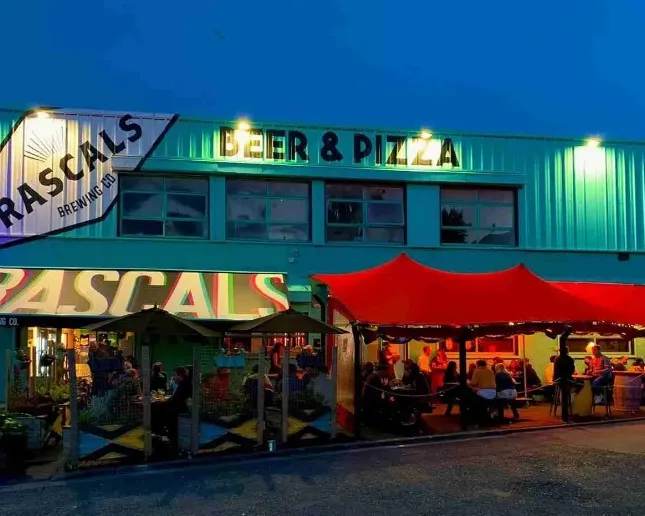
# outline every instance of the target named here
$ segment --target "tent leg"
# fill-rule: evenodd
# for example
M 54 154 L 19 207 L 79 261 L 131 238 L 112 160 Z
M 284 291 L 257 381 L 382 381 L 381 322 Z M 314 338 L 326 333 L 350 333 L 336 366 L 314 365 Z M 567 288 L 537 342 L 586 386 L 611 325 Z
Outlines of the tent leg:
M 358 328 L 355 324 L 352 324 L 352 333 L 354 341 L 354 425 L 353 423 L 354 434 L 356 438 L 361 438 L 362 391 L 362 351 L 360 334 Z
M 262 446 L 264 442 L 265 430 L 265 411 L 264 407 L 265 403 L 265 387 L 264 382 L 266 366 L 266 346 L 267 342 L 265 337 L 262 337 L 262 343 L 258 358 L 257 405 L 257 427 L 256 442 L 258 446 Z
M 561 418 L 564 423 L 568 423 L 570 410 L 570 389 L 569 378 L 560 378 L 561 406 Z M 572 331 L 572 327 L 567 326 L 559 339 L 559 354 L 561 358 L 568 354 L 567 343 L 568 338 Z
M 281 443 L 286 444 L 288 440 L 288 431 L 289 421 L 288 423 L 289 416 L 288 412 L 289 402 L 289 374 L 290 352 L 290 346 L 291 344 L 289 336 L 284 338 L 285 344 L 283 349 L 282 366 L 282 377 L 281 420 Z
M 193 365 L 192 388 L 191 423 L 190 450 L 191 456 L 195 457 L 199 451 L 200 431 L 200 417 L 201 395 L 201 343 L 193 343 Z
M 459 374 L 460 394 L 459 398 L 460 416 L 460 422 L 462 430 L 467 430 L 468 426 L 467 421 L 467 409 L 465 396 L 463 395 L 468 387 L 467 382 L 467 364 L 466 337 L 461 337 L 458 339 L 459 353 Z
M 143 419 L 144 437 L 144 456 L 147 461 L 152 454 L 152 445 L 151 422 L 152 418 L 151 409 L 151 398 L 150 389 L 151 377 L 150 373 L 151 369 L 150 358 L 150 346 L 146 344 L 141 347 L 141 366 L 142 388 Z

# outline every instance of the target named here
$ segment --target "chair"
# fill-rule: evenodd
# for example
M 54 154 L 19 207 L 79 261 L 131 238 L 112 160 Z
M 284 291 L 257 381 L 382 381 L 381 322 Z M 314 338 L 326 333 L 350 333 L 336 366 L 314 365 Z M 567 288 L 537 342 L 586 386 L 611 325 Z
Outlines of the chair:
M 605 406 L 605 413 L 604 418 L 608 419 L 613 417 L 612 407 L 611 406 L 613 402 L 613 391 L 612 386 L 606 385 L 602 387 L 602 399 L 600 403 L 596 403 L 596 397 L 595 392 L 592 401 L 592 413 L 595 413 L 596 406 Z

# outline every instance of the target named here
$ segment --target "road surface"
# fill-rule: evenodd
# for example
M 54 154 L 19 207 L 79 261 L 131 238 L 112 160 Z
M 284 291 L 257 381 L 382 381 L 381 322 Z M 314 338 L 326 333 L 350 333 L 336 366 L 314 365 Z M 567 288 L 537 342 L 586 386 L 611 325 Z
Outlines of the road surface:
M 645 423 L 574 428 L 442 444 L 384 448 L 212 466 L 188 467 L 11 486 L 0 488 L 0 515 L 106 515 L 115 516 L 156 515 L 299 515 L 412 516 L 430 514 L 445 516 L 470 515 L 631 515 L 642 514 L 645 507 Z

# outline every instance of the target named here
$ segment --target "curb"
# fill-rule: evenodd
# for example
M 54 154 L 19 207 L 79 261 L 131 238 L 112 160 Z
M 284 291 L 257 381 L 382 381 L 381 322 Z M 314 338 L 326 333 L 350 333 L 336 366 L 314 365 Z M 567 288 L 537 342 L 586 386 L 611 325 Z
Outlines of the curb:
M 354 441 L 309 447 L 287 448 L 271 452 L 266 451 L 224 455 L 217 457 L 211 455 L 146 464 L 117 466 L 57 473 L 46 479 L 31 480 L 33 479 L 18 480 L 0 486 L 0 488 L 26 484 L 32 484 L 67 481 L 116 475 L 128 475 L 140 473 L 151 473 L 187 467 L 212 467 L 223 466 L 241 462 L 260 462 L 270 460 L 277 460 L 292 457 L 316 456 L 376 448 L 383 448 L 458 442 L 517 434 L 549 431 L 592 426 L 625 424 L 645 421 L 645 416 L 626 419 L 614 420 L 613 419 L 554 425 L 545 425 L 533 427 L 480 430 L 430 436 L 405 437 L 366 441 Z

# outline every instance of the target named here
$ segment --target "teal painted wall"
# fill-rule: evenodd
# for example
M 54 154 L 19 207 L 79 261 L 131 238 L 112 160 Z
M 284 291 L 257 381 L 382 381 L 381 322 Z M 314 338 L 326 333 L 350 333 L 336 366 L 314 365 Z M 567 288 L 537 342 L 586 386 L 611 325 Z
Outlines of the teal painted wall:
M 7 351 L 13 353 L 15 340 L 15 329 L 11 328 L 0 328 L 0 406 L 5 405 L 7 398 L 6 373 L 10 364 L 6 361 L 7 355 Z

